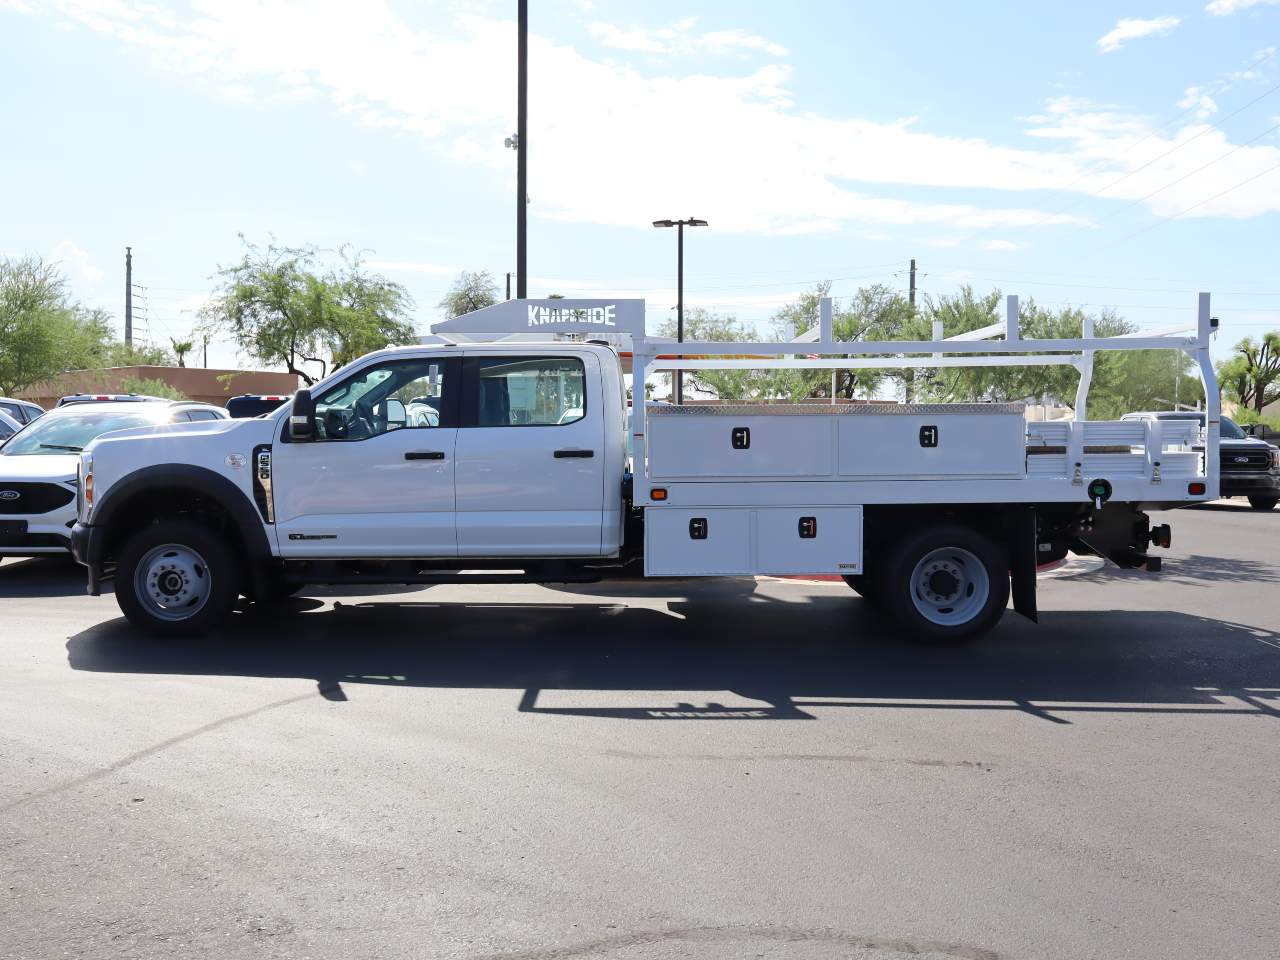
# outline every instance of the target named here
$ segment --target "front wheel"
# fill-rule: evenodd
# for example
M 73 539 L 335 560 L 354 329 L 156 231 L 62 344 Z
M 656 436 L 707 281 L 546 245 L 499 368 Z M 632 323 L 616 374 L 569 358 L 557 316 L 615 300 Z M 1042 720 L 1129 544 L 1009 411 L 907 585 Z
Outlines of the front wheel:
M 1009 599 L 1010 585 L 1006 551 L 971 528 L 958 524 L 947 524 L 918 531 L 889 551 L 876 585 L 883 610 L 909 637 L 938 642 L 957 642 L 973 639 L 989 631 L 1002 616 Z
M 1280 498 L 1265 496 L 1249 496 L 1248 500 L 1251 506 L 1254 510 L 1265 511 L 1271 510 L 1280 502 Z
M 212 628 L 231 612 L 239 593 L 240 577 L 224 540 L 211 530 L 195 524 L 178 521 L 166 521 L 146 527 L 128 541 L 118 555 L 115 592 L 120 609 L 133 625 L 149 633 L 162 636 L 198 634 Z

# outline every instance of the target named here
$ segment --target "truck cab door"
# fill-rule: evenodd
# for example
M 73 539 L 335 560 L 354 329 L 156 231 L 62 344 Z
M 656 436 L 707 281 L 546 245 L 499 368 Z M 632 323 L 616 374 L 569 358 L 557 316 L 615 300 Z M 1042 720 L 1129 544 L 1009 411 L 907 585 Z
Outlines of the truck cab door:
M 454 452 L 457 435 L 457 402 L 460 359 L 405 357 L 372 363 L 316 393 L 315 440 L 277 443 L 273 455 L 273 494 L 280 556 L 289 557 L 450 557 L 458 555 L 454 518 Z
M 560 356 L 531 353 L 504 355 L 488 353 L 463 358 L 461 419 L 456 448 L 456 509 L 459 555 L 466 557 L 580 557 L 601 555 L 605 496 L 605 406 L 599 362 L 595 355 Z

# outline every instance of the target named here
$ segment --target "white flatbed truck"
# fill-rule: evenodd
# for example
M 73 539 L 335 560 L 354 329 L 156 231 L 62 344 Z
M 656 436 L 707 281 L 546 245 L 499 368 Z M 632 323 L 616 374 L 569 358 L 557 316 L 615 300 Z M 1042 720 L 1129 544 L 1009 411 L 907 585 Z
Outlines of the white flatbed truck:
M 905 635 L 941 640 L 973 638 L 993 626 L 1008 606 L 1035 620 L 1037 565 L 1072 552 L 1098 554 L 1126 567 L 1160 568 L 1151 546 L 1169 546 L 1168 526 L 1152 527 L 1144 511 L 1217 498 L 1219 395 L 1208 347 L 1216 322 L 1202 293 L 1195 322 L 1167 332 L 1129 337 L 1030 341 L 1019 336 L 1017 298 L 999 328 L 921 342 L 846 342 L 832 340 L 830 301 L 824 301 L 818 341 L 806 343 L 682 343 L 680 357 L 643 334 L 643 301 L 508 301 L 472 315 L 474 328 L 518 322 L 539 338 L 477 343 L 445 340 L 370 353 L 296 395 L 291 404 L 258 418 L 125 431 L 97 439 L 81 456 L 74 553 L 87 568 L 90 593 L 113 574 L 118 602 L 132 624 L 159 635 L 202 632 L 226 618 L 241 595 L 266 603 L 314 583 L 585 582 L 620 574 L 666 577 L 836 574 L 885 613 Z M 702 368 L 885 368 L 1068 364 L 1081 371 L 1075 421 L 1026 422 L 1021 404 L 627 404 L 623 363 L 613 346 L 550 337 L 611 333 L 630 316 L 632 378 L 638 397 L 650 372 Z M 1088 421 L 1087 396 L 1096 351 L 1170 348 L 1190 355 L 1205 385 L 1207 430 L 1194 421 Z

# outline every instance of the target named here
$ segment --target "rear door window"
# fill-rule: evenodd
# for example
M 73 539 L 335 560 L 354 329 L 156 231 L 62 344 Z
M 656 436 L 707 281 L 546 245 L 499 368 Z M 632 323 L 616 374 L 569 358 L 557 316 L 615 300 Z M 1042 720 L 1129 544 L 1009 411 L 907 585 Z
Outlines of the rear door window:
M 585 370 L 581 359 L 573 357 L 510 356 L 470 358 L 470 364 L 475 376 L 469 390 L 470 411 L 466 421 L 469 425 L 489 427 L 568 425 L 582 420 L 586 415 Z

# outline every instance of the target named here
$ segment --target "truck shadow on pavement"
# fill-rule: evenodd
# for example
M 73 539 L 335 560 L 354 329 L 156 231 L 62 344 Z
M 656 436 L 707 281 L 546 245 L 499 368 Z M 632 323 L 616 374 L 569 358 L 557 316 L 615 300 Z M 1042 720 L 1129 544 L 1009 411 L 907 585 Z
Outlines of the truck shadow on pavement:
M 40 557 L 6 559 L 0 566 L 0 599 L 17 598 L 48 598 L 83 595 L 86 590 L 86 570 L 67 555 L 52 555 Z
M 293 611 L 248 609 L 235 615 L 221 638 L 161 642 L 141 636 L 121 618 L 99 624 L 70 638 L 67 651 L 72 669 L 116 673 L 313 679 L 325 698 L 345 701 L 344 684 L 521 691 L 519 710 L 523 713 L 616 719 L 815 719 L 814 708 L 916 707 L 933 710 L 1015 710 L 1060 724 L 1077 712 L 1253 714 L 1280 718 L 1280 635 L 1242 625 L 1170 611 L 1048 611 L 1038 627 L 1010 614 L 988 638 L 966 647 L 933 647 L 893 637 L 869 605 L 844 592 L 784 599 L 757 592 L 751 580 L 700 585 L 683 600 L 654 601 L 616 602 L 628 593 L 608 584 L 608 599 L 582 596 L 538 603 L 434 603 L 424 600 L 362 600 L 308 613 L 314 602 L 300 601 Z
M 1205 586 L 1223 582 L 1236 583 L 1250 582 L 1255 583 L 1280 582 L 1280 567 L 1273 563 L 1240 558 L 1200 555 L 1192 555 L 1184 557 L 1164 557 L 1159 577 L 1160 581 L 1192 586 L 1198 585 Z M 1075 582 L 1137 581 L 1151 583 L 1151 575 L 1143 570 L 1130 570 L 1108 567 L 1074 578 Z

